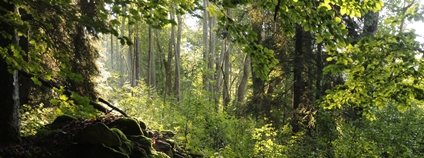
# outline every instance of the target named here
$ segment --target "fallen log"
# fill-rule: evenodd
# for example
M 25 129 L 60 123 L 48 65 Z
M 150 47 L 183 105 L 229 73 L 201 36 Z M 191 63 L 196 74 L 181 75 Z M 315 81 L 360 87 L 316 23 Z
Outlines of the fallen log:
M 34 74 L 19 70 L 21 71 L 18 72 L 29 78 L 33 78 L 34 77 L 38 79 L 42 84 L 44 86 L 52 88 L 56 88 L 60 89 L 61 87 L 60 85 L 51 81 L 49 81 L 40 77 L 38 77 L 35 75 Z M 113 110 L 108 110 L 108 109 L 92 100 L 90 100 L 89 104 L 91 105 L 97 110 L 106 114 L 108 114 Z M 114 110 L 118 111 L 120 113 L 126 117 L 128 117 L 128 116 L 125 112 L 118 108 L 112 105 L 112 104 L 101 98 L 98 98 L 99 101 L 106 104 L 108 106 Z M 71 96 L 73 92 L 66 87 L 64 87 L 64 91 L 63 93 L 68 96 Z M 77 104 L 81 104 L 82 103 L 78 103 L 78 100 L 74 100 Z

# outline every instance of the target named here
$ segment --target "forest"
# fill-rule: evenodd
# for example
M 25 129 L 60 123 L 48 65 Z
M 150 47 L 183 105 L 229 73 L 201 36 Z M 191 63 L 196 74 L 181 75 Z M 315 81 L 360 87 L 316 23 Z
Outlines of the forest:
M 271 158 L 302 157 L 424 157 L 424 45 L 423 37 L 413 27 L 414 23 L 424 22 L 424 5 L 418 0 L 166 0 L 1 0 L 0 8 L 0 158 L 17 157 L 96 157 L 127 158 L 145 157 L 154 158 L 209 157 L 222 158 L 267 157 Z

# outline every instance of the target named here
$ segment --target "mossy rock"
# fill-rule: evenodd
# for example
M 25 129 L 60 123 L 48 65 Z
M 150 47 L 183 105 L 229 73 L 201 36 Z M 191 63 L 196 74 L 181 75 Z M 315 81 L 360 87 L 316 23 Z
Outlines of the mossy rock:
M 130 156 L 132 158 L 144 158 L 149 157 L 145 150 L 142 148 L 134 148 L 134 149 Z
M 67 115 L 63 115 L 56 117 L 54 121 L 50 124 L 46 126 L 52 129 L 56 129 L 61 127 L 65 124 L 70 122 L 78 120 L 77 119 L 77 118 Z
M 170 151 L 172 148 L 172 146 L 164 140 L 158 140 L 160 139 L 156 140 L 156 142 L 153 146 L 155 150 L 163 152 L 167 152 L 166 153 Z
M 144 135 L 141 129 L 139 124 L 136 120 L 132 119 L 125 118 L 121 118 L 116 120 L 109 126 L 114 127 L 120 129 L 124 134 L 128 136 L 129 135 Z
M 175 136 L 176 134 L 176 133 L 170 130 L 165 130 L 160 132 L 162 133 L 162 134 L 164 138 L 171 138 Z
M 146 124 L 142 121 L 140 121 L 139 124 L 141 129 L 143 130 L 147 130 L 147 128 Z
M 157 152 L 156 151 L 153 147 L 152 144 L 152 139 L 146 137 L 142 135 L 137 135 L 139 136 L 134 135 L 132 136 L 128 136 L 127 138 L 136 143 L 139 145 L 140 145 L 140 147 L 144 149 L 147 155 L 152 155 Z
M 118 135 L 114 132 L 109 129 L 105 124 L 98 122 L 87 127 L 79 132 L 75 137 L 75 141 L 79 143 L 80 144 L 97 145 L 101 145 L 103 144 L 110 147 L 114 147 L 121 146 L 122 143 Z
M 120 139 L 122 143 L 121 146 L 116 147 L 115 149 L 122 152 L 127 154 L 130 155 L 132 153 L 134 146 L 133 146 L 131 141 L 127 139 L 127 138 L 123 132 L 116 128 L 111 128 L 110 130 L 116 133 Z
M 170 144 L 173 149 L 175 148 L 175 140 L 171 139 L 165 139 L 165 141 L 169 144 Z

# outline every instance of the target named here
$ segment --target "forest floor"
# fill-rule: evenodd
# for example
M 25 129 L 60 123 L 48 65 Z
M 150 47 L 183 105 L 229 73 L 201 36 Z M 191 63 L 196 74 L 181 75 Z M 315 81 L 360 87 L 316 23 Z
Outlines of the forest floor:
M 55 123 L 50 124 L 41 129 L 37 130 L 37 134 L 20 138 L 21 142 L 18 144 L 4 147 L 0 147 L 0 158 L 24 158 L 41 157 L 45 158 L 70 157 L 74 157 L 71 149 L 76 144 L 75 139 L 76 135 L 85 128 L 98 122 L 102 123 L 108 126 L 121 117 L 109 116 L 108 117 L 79 120 L 69 120 L 65 122 Z M 151 140 L 150 144 L 150 148 L 158 153 L 161 153 L 159 157 L 168 157 L 165 155 L 173 155 L 170 157 L 203 157 L 200 155 L 194 155 L 189 153 L 180 147 L 172 145 L 172 149 L 165 149 L 161 142 L 165 142 L 165 134 L 155 131 L 149 133 L 147 140 Z M 152 157 L 158 157 L 157 155 Z M 138 143 L 133 143 L 133 145 Z M 59 123 L 59 127 L 57 127 Z

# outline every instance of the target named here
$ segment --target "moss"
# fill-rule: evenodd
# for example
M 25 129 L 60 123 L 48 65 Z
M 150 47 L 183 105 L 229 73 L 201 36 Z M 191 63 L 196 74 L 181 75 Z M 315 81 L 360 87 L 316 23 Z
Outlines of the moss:
M 143 148 L 145 151 L 147 155 L 152 155 L 157 152 L 155 150 L 152 146 L 152 141 L 151 139 L 146 137 L 142 135 L 137 135 L 139 136 L 128 136 L 128 138 L 134 142 L 139 145 L 139 147 Z
M 78 119 L 71 116 L 67 115 L 63 115 L 56 117 L 54 121 L 49 125 L 46 126 L 52 129 L 56 129 L 61 127 L 65 124 L 69 122 L 75 121 Z
M 132 119 L 125 118 L 121 118 L 113 122 L 110 126 L 113 127 L 120 129 L 124 134 L 128 136 L 129 135 L 144 135 L 141 129 L 139 124 L 136 120 Z
M 165 130 L 160 132 L 162 133 L 162 134 L 164 138 L 171 138 L 175 136 L 176 134 L 176 133 L 170 130 Z
M 127 139 L 127 138 L 123 132 L 116 128 L 111 128 L 110 130 L 117 134 L 120 139 L 122 143 L 122 145 L 116 148 L 118 150 L 129 155 L 132 153 L 134 146 L 133 146 L 131 141 Z
M 97 145 L 101 145 L 103 144 L 107 146 L 114 147 L 120 146 L 122 143 L 118 135 L 114 132 L 109 129 L 105 124 L 99 122 L 94 124 L 90 125 L 78 133 L 75 137 L 75 141 L 81 144 Z
M 175 141 L 172 139 L 165 139 L 166 142 L 171 145 L 172 148 L 175 148 Z

